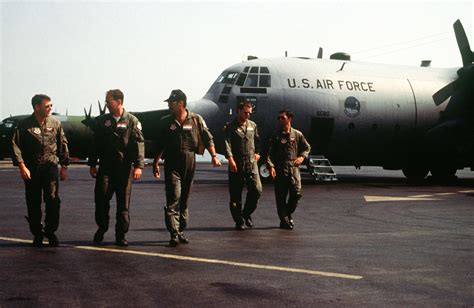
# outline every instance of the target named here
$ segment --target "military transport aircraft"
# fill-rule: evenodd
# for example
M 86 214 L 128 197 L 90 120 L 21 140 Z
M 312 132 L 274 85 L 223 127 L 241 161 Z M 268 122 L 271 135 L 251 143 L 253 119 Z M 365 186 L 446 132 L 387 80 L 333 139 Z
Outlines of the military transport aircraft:
M 458 168 L 474 167 L 474 113 L 474 56 L 463 28 L 459 20 L 454 23 L 454 29 L 463 64 L 461 68 L 432 68 L 425 64 L 420 67 L 413 67 L 364 63 L 351 61 L 350 56 L 344 53 L 333 54 L 329 59 L 322 59 L 321 51 L 317 58 L 297 57 L 293 58 L 259 59 L 255 57 L 227 68 L 217 79 L 202 99 L 189 103 L 189 109 L 202 115 L 215 137 L 217 152 L 224 153 L 222 126 L 234 117 L 236 103 L 247 99 L 254 104 L 254 114 L 252 118 L 259 126 L 260 133 L 264 141 L 277 127 L 276 115 L 279 110 L 288 109 L 295 113 L 293 125 L 304 132 L 312 146 L 312 154 L 325 156 L 333 165 L 380 166 L 386 169 L 402 170 L 406 177 L 416 179 L 425 178 L 429 171 L 435 176 L 442 178 L 453 177 Z M 139 113 L 135 113 L 142 123 L 146 140 L 153 140 L 160 115 L 166 114 L 166 109 Z M 261 176 L 267 176 L 262 165 Z M 90 110 L 86 117 L 85 124 L 90 118 Z

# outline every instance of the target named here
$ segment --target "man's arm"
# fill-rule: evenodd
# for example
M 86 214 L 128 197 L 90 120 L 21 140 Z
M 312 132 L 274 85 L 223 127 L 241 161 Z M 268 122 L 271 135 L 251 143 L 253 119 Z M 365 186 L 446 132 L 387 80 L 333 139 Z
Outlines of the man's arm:
M 12 154 L 13 165 L 19 167 L 19 171 L 21 176 L 23 180 L 29 180 L 31 179 L 31 175 L 29 170 L 24 163 L 20 146 L 20 129 L 17 127 L 15 130 L 12 140 L 12 144 L 13 156 Z
M 227 157 L 229 165 L 229 170 L 232 172 L 237 172 L 237 166 L 235 161 L 233 158 L 232 146 L 230 133 L 231 129 L 228 125 L 232 125 L 229 123 L 224 127 L 225 139 L 224 141 L 225 143 L 226 159 Z
M 60 176 L 60 180 L 66 180 L 67 176 L 67 166 L 68 166 L 70 162 L 69 157 L 68 142 L 63 128 L 61 124 L 60 123 L 57 133 L 57 152 L 58 150 L 57 156 L 58 156 L 61 167 L 59 175 Z

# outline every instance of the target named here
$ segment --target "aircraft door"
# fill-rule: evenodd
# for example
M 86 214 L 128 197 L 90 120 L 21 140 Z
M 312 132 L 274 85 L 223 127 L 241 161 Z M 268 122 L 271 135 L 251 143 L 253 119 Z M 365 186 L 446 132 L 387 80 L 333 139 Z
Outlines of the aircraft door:
M 312 117 L 311 120 L 310 133 L 308 137 L 308 142 L 310 142 L 312 154 L 319 155 L 323 155 L 327 156 L 329 151 L 330 143 L 334 127 L 334 118 Z

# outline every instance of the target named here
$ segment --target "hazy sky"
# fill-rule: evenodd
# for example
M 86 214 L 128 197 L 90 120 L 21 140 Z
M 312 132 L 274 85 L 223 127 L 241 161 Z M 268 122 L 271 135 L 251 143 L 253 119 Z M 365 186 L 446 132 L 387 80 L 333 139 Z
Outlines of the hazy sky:
M 180 88 L 187 93 L 190 100 L 198 99 L 204 95 L 212 83 L 224 69 L 252 55 L 262 58 L 283 56 L 286 49 L 290 56 L 306 56 L 315 57 L 320 46 L 324 48 L 324 58 L 337 51 L 348 52 L 355 61 L 372 62 L 418 66 L 422 60 L 431 58 L 433 67 L 456 67 L 462 64 L 452 28 L 453 21 L 461 19 L 472 47 L 474 45 L 473 32 L 474 1 L 399 1 L 392 3 L 349 1 L 305 2 L 284 1 L 272 2 L 165 2 L 151 1 L 141 2 L 119 1 L 115 2 L 9 1 L 0 0 L 1 57 L 0 119 L 15 114 L 31 113 L 30 97 L 39 92 L 51 95 L 56 112 L 83 115 L 83 108 L 93 104 L 93 114 L 97 114 L 97 100 L 103 101 L 107 89 L 120 88 L 125 92 L 125 109 L 132 111 L 142 111 L 166 107 L 163 101 L 173 88 Z

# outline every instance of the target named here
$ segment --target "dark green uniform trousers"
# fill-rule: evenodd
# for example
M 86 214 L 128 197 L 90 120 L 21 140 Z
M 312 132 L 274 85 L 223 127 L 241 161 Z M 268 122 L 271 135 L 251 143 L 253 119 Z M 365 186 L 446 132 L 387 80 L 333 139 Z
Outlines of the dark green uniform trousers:
M 277 207 L 277 211 L 279 218 L 283 221 L 285 217 L 292 215 L 296 208 L 299 200 L 302 196 L 301 191 L 301 181 L 300 172 L 297 167 L 292 167 L 288 174 L 278 172 L 275 181 L 275 194 Z M 289 193 L 289 197 L 287 201 L 287 199 Z
M 235 223 L 240 226 L 244 224 L 243 218 L 248 219 L 256 209 L 258 200 L 260 198 L 262 191 L 262 186 L 258 172 L 258 167 L 256 161 L 252 172 L 228 172 L 229 180 L 230 204 L 230 209 L 232 217 Z M 242 210 L 242 193 L 244 184 L 247 184 L 247 192 L 245 204 Z
M 195 169 L 195 152 L 182 152 L 173 157 L 166 157 L 164 162 L 165 176 L 166 204 L 165 211 L 165 224 L 172 237 L 176 236 L 180 233 L 184 231 L 188 223 L 189 218 L 188 213 L 188 199 L 192 187 Z
M 24 180 L 28 215 L 28 220 L 31 233 L 36 236 L 42 235 L 43 231 L 41 220 L 42 218 L 41 204 L 42 193 L 45 204 L 45 221 L 44 234 L 52 234 L 58 229 L 60 212 L 60 199 L 58 195 L 59 181 L 57 164 L 53 163 L 47 163 L 33 166 L 27 166 L 31 174 L 31 180 Z
M 121 164 L 114 167 L 104 167 L 100 166 L 97 175 L 95 187 L 95 219 L 100 231 L 104 233 L 109 229 L 109 220 L 110 200 L 115 192 L 117 205 L 116 216 L 115 232 L 117 240 L 123 239 L 125 234 L 128 232 L 130 222 L 129 209 L 132 181 L 132 171 L 131 164 Z

